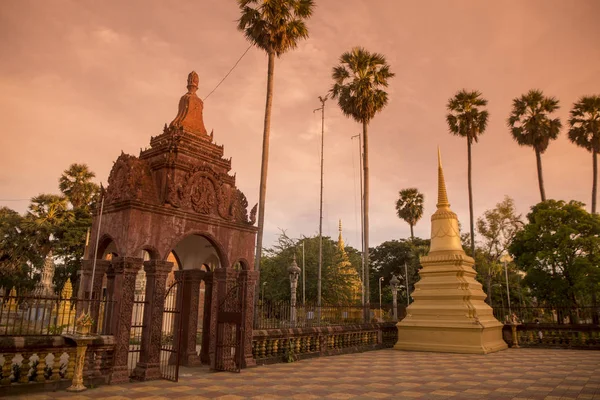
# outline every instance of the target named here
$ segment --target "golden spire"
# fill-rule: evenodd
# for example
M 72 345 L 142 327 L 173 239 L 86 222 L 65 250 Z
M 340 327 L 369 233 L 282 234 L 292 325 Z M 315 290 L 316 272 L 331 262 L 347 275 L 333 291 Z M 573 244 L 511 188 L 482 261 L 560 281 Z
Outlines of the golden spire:
M 438 147 L 438 196 L 437 209 L 431 218 L 432 223 L 431 234 L 430 254 L 437 251 L 454 251 L 464 254 L 462 247 L 458 225 L 458 220 L 456 214 L 450 210 L 450 205 L 448 199 L 441 161 L 441 153 Z
M 449 208 L 450 204 L 448 200 L 445 182 L 444 178 L 442 165 L 441 158 L 441 153 L 438 145 L 438 198 L 437 207 L 438 209 L 443 208 Z
M 343 240 L 342 233 L 342 223 L 340 218 L 339 221 L 339 232 L 338 243 L 338 247 L 341 251 L 345 251 L 345 244 Z

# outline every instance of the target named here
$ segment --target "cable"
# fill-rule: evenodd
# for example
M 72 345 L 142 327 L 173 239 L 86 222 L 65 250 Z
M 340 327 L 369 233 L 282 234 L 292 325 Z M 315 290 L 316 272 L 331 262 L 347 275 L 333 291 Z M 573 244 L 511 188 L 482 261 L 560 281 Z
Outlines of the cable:
M 203 100 L 204 101 L 218 88 L 231 73 L 236 67 L 249 50 L 249 49 L 254 46 L 251 44 L 244 52 L 229 71 L 224 77 L 216 86 Z
M 0 202 L 17 201 L 28 201 L 32 199 L 30 198 L 26 198 L 28 199 L 0 199 Z

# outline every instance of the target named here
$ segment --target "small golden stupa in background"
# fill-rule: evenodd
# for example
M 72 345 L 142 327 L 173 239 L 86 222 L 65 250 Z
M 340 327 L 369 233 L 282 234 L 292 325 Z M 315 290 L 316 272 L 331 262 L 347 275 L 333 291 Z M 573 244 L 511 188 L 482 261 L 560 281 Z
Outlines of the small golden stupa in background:
M 429 254 L 419 259 L 423 268 L 419 271 L 420 281 L 415 284 L 415 289 L 412 295 L 414 301 L 407 309 L 407 316 L 397 324 L 398 332 L 398 340 L 393 349 L 404 350 L 485 354 L 506 349 L 507 345 L 502 338 L 502 324 L 494 318 L 492 309 L 484 301 L 486 297 L 481 284 L 475 280 L 474 259 L 466 255 L 461 244 L 457 215 L 450 210 L 443 173 L 440 153 L 438 148 L 438 197 L 437 210 L 432 216 L 431 242 Z

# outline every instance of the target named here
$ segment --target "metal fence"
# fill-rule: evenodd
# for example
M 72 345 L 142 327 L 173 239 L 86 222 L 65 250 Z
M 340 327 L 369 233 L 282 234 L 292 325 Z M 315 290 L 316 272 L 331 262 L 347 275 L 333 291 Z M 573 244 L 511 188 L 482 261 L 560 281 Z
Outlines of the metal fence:
M 500 322 L 507 322 L 507 319 L 511 313 L 516 314 L 519 322 L 527 324 L 532 323 L 570 325 L 600 325 L 600 307 L 585 306 L 579 307 L 511 307 L 511 309 L 504 307 L 498 307 L 494 308 L 494 315 Z
M 255 330 L 269 329 L 296 328 L 327 326 L 343 326 L 361 324 L 365 322 L 365 315 L 369 316 L 367 322 L 380 322 L 393 321 L 393 305 L 387 304 L 382 306 L 371 304 L 369 311 L 361 305 L 342 305 L 322 304 L 320 308 L 316 303 L 297 304 L 295 308 L 295 318 L 292 318 L 293 313 L 290 301 L 259 301 L 255 308 Z M 398 306 L 398 319 L 402 319 L 405 314 L 405 306 Z
M 76 333 L 76 322 L 78 317 L 85 312 L 90 314 L 92 321 L 90 329 L 91 333 L 102 335 L 109 335 L 111 325 L 106 317 L 112 314 L 113 302 L 102 299 L 91 299 L 65 298 L 57 296 L 40 297 L 36 296 L 13 296 L 9 295 L 0 298 L 0 336 L 27 336 L 71 334 Z

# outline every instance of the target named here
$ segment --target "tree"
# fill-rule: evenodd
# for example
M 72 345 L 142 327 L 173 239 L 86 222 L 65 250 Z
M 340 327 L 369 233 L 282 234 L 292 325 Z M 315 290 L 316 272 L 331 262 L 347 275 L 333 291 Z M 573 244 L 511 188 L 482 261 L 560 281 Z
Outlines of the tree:
M 265 51 L 268 57 L 267 88 L 263 138 L 260 187 L 255 268 L 260 270 L 264 224 L 269 147 L 270 125 L 273 96 L 273 87 L 275 60 L 275 56 L 279 57 L 288 51 L 296 48 L 300 40 L 308 38 L 308 30 L 305 22 L 312 14 L 314 6 L 313 0 L 237 0 L 242 15 L 238 21 L 238 30 L 243 31 L 247 40 L 255 46 Z
M 600 151 L 600 96 L 583 96 L 578 102 L 574 104 L 570 114 L 569 124 L 570 128 L 568 134 L 570 141 L 583 148 L 591 152 L 593 157 L 593 177 L 591 210 L 594 215 L 596 212 L 598 167 L 597 166 L 597 156 Z
M 302 268 L 302 243 L 304 243 L 305 250 L 306 280 L 306 294 L 307 302 L 316 303 L 317 295 L 317 275 L 319 240 L 318 236 L 301 238 L 297 240 L 291 238 L 283 231 L 279 236 L 277 244 L 272 248 L 266 249 L 263 259 L 263 268 L 260 275 L 260 287 L 266 281 L 265 298 L 272 301 L 288 301 L 290 297 L 290 286 L 287 268 L 291 263 L 294 255 L 296 255 L 297 264 Z M 323 237 L 323 263 L 324 267 L 322 280 L 324 304 L 348 304 L 351 300 L 351 282 L 345 274 L 336 267 L 343 260 L 338 249 L 337 243 L 328 237 Z M 345 249 L 352 267 L 358 272 L 360 267 L 360 256 L 357 250 L 348 246 Z M 302 276 L 299 277 L 297 296 L 301 300 L 302 286 Z
M 420 277 L 418 273 L 420 266 L 419 257 L 427 254 L 431 241 L 418 238 L 407 240 L 403 239 L 384 242 L 372 250 L 372 262 L 373 272 L 372 283 L 376 286 L 380 277 L 384 277 L 382 287 L 389 287 L 389 282 L 393 274 L 398 276 L 403 285 L 406 285 L 406 276 L 404 267 L 405 263 L 407 264 L 409 292 L 413 293 L 415 283 L 419 281 Z M 406 287 L 398 292 L 398 302 L 401 304 L 407 304 L 406 293 Z M 378 302 L 378 293 L 373 293 L 372 300 Z
M 424 204 L 424 195 L 419 192 L 417 188 L 407 188 L 409 189 L 404 189 L 399 192 L 399 198 L 396 203 L 396 209 L 398 217 L 409 224 L 411 233 L 411 239 L 414 239 L 414 235 L 413 228 L 423 215 Z
M 538 180 L 541 198 L 542 202 L 546 200 L 545 188 L 543 179 L 541 155 L 546 151 L 551 140 L 555 140 L 558 136 L 562 126 L 559 118 L 551 119 L 550 114 L 559 109 L 559 101 L 553 97 L 545 97 L 542 91 L 538 90 L 531 90 L 526 94 L 513 100 L 513 108 L 507 123 L 516 142 L 521 146 L 527 146 L 531 147 L 535 150 L 537 166 Z
M 535 205 L 527 216 L 528 224 L 516 235 L 509 248 L 518 267 L 527 273 L 524 280 L 540 303 L 550 307 L 566 307 L 575 308 L 589 298 L 590 293 L 598 291 L 598 284 L 600 257 L 600 217 L 589 213 L 583 208 L 585 204 L 575 201 L 568 202 L 549 200 Z M 563 319 L 559 315 L 559 321 Z
M 85 207 L 89 207 L 93 199 L 97 194 L 99 190 L 98 185 L 91 181 L 95 176 L 95 175 L 86 164 L 80 164 L 74 163 L 66 170 L 65 170 L 59 179 L 59 189 L 64 194 L 75 209 Z
M 446 117 L 450 132 L 455 135 L 467 138 L 468 162 L 468 183 L 470 222 L 471 253 L 475 254 L 475 243 L 473 207 L 472 178 L 472 166 L 471 149 L 473 142 L 477 143 L 479 137 L 486 130 L 489 115 L 487 110 L 481 109 L 487 105 L 487 100 L 482 97 L 482 93 L 477 91 L 468 91 L 463 89 L 447 102 L 447 108 L 449 112 Z
M 37 267 L 41 267 L 43 260 L 36 251 L 33 240 L 25 231 L 23 224 L 23 217 L 13 210 L 6 207 L 0 207 L 0 286 L 9 290 L 15 285 L 17 289 L 24 288 L 31 288 L 35 283 L 31 276 L 31 272 Z
M 476 253 L 475 258 L 480 260 L 476 264 L 479 274 L 484 280 L 487 287 L 488 303 L 492 304 L 492 278 L 502 271 L 501 257 L 506 253 L 510 244 L 518 231 L 522 229 L 523 223 L 521 219 L 521 215 L 517 215 L 514 200 L 506 196 L 502 202 L 498 203 L 494 209 L 486 211 L 482 217 L 478 218 L 477 223 L 477 230 L 481 240 L 480 247 Z
M 368 138 L 368 125 L 375 115 L 382 110 L 388 104 L 388 94 L 382 89 L 388 87 L 388 82 L 394 75 L 382 54 L 372 53 L 361 47 L 355 47 L 351 51 L 343 53 L 340 57 L 338 66 L 333 67 L 332 77 L 335 82 L 331 90 L 333 99 L 337 99 L 340 108 L 343 114 L 362 124 L 363 128 L 363 161 L 364 189 L 363 216 L 364 242 L 365 298 L 368 303 L 370 297 L 369 270 L 369 189 Z

